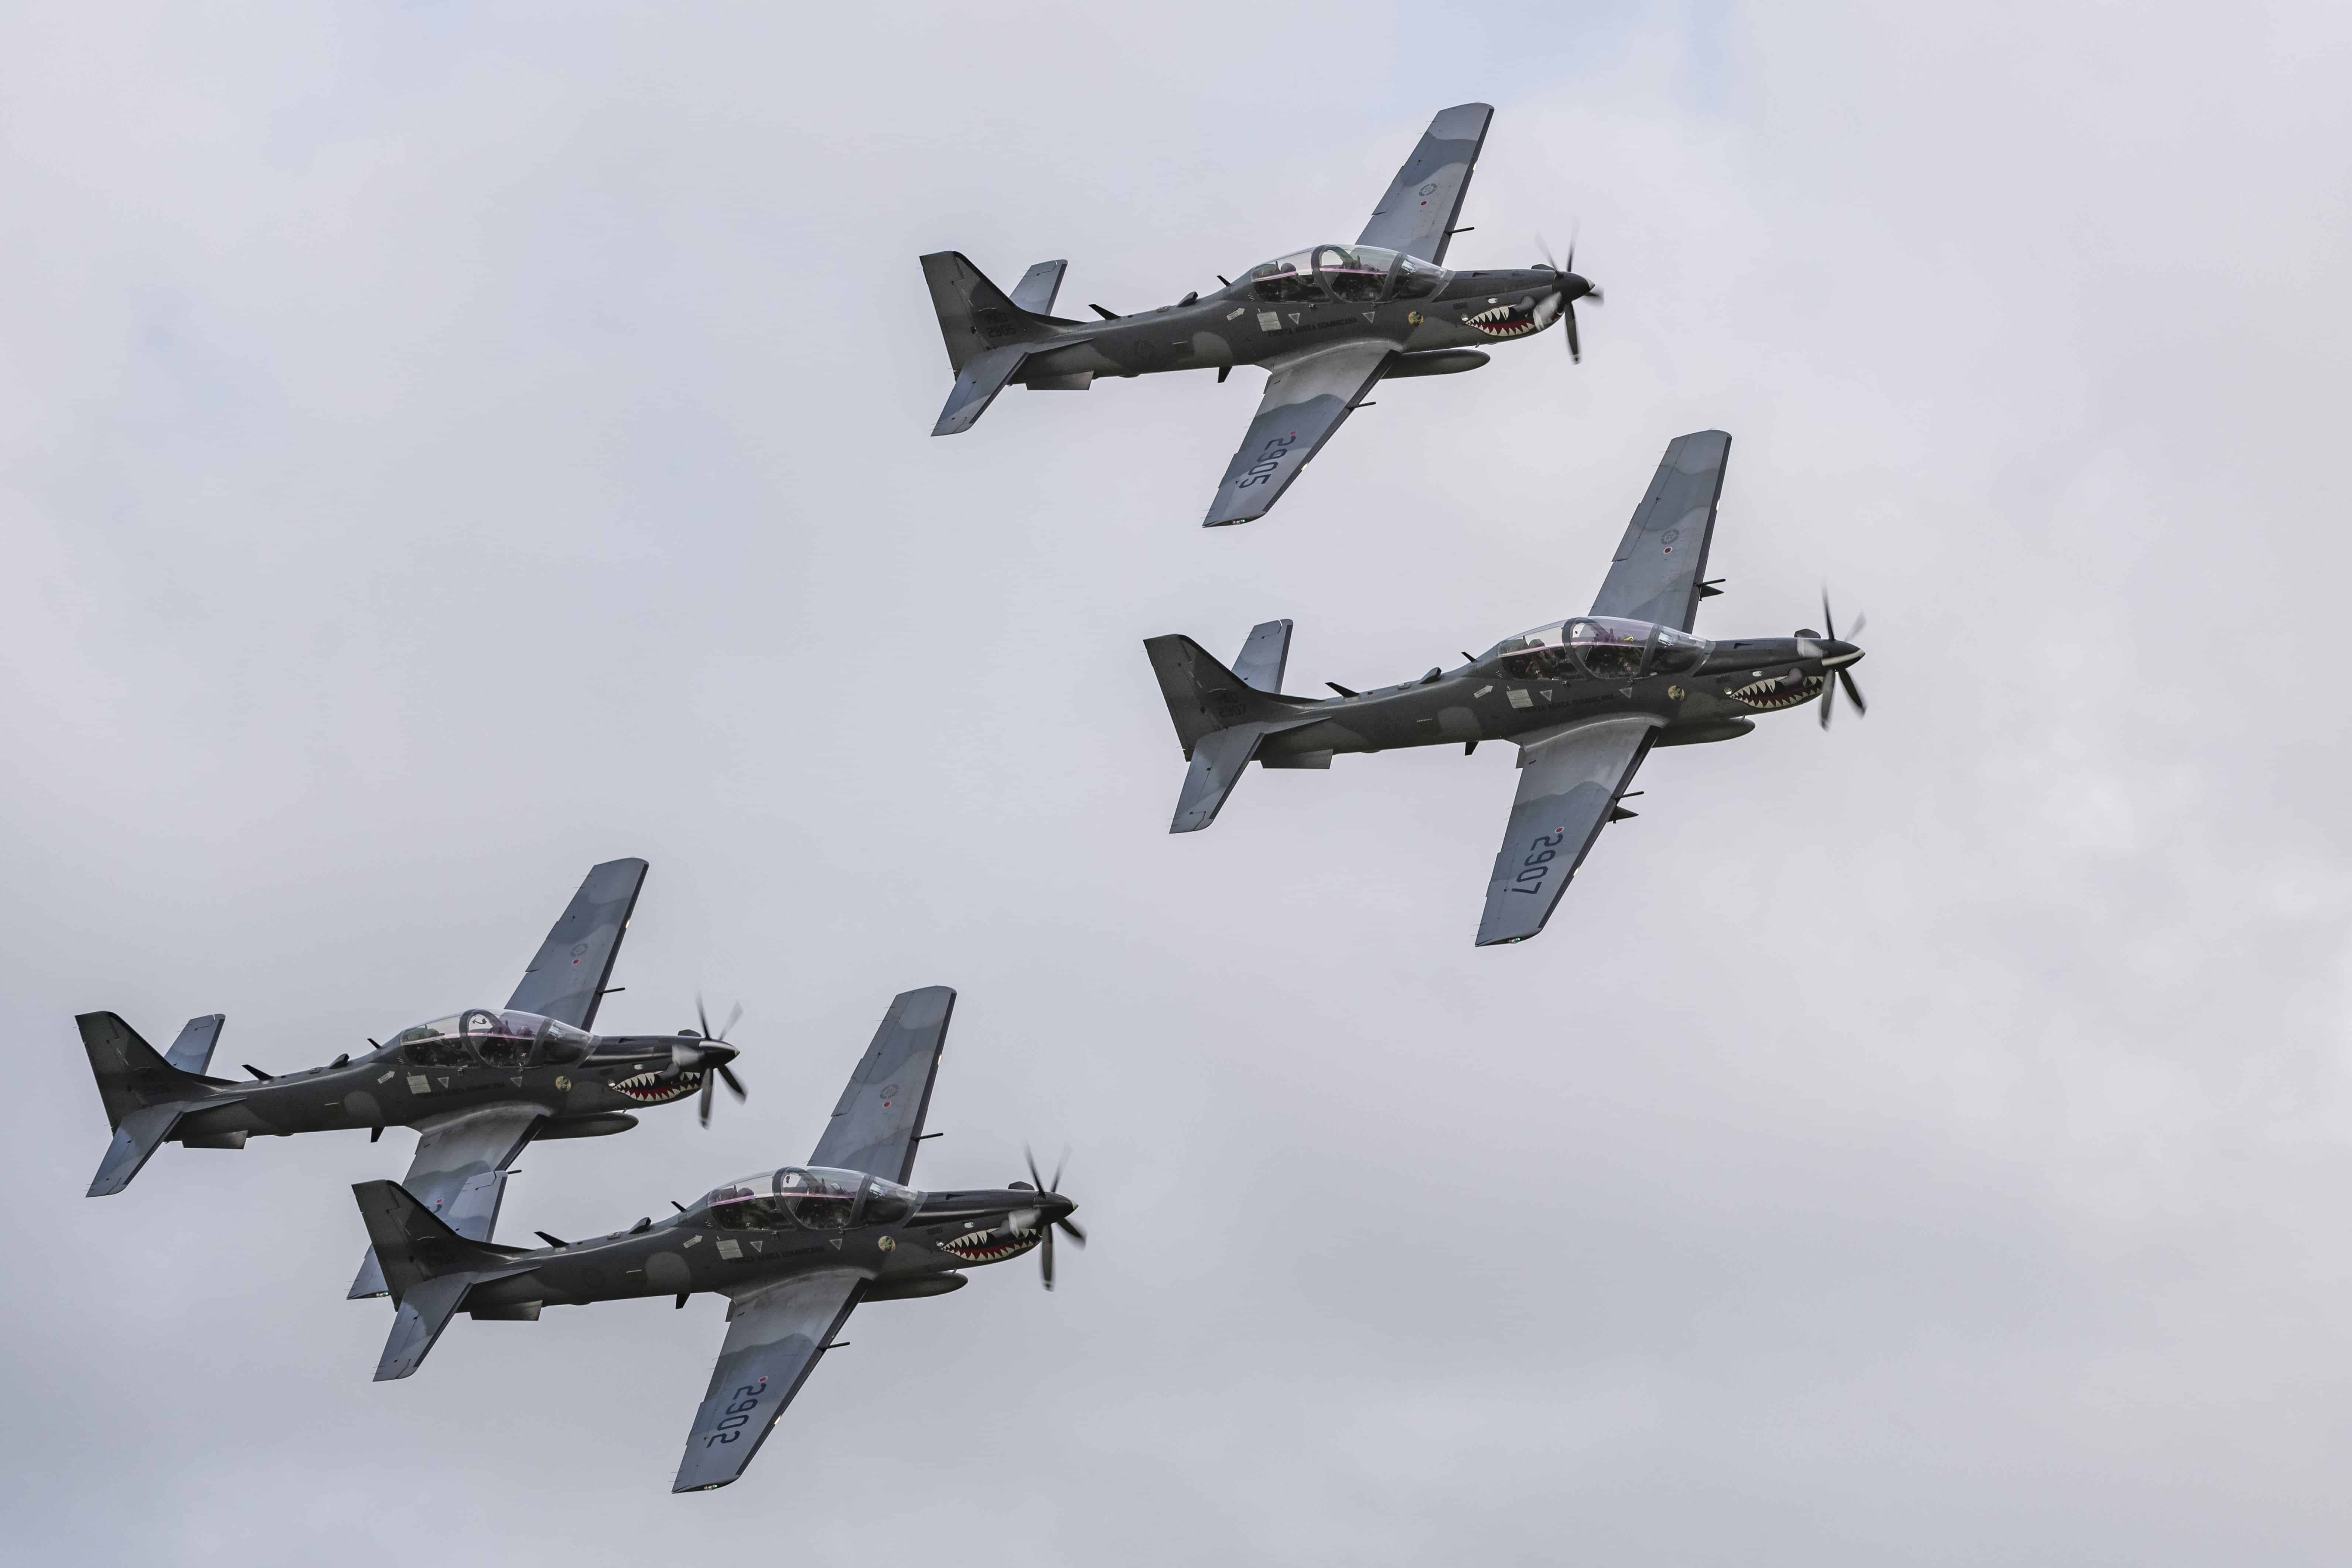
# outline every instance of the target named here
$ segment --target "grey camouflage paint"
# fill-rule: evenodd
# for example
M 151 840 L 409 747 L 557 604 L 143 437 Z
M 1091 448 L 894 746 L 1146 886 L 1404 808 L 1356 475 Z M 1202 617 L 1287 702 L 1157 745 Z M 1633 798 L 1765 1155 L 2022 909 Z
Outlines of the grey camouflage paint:
M 841 1228 L 718 1226 L 707 1196 L 658 1224 L 649 1217 L 602 1237 L 532 1249 L 498 1247 L 457 1236 L 396 1184 L 382 1181 L 356 1184 L 353 1195 L 385 1268 L 396 1311 L 374 1378 L 383 1382 L 411 1376 L 458 1311 L 481 1319 L 535 1321 L 545 1307 L 711 1291 L 730 1297 L 727 1333 L 691 1426 L 673 1491 L 712 1489 L 737 1479 L 857 1303 L 947 1294 L 966 1283 L 964 1270 L 1028 1254 L 1076 1207 L 1067 1197 L 1020 1184 L 1003 1189 L 913 1194 L 908 1212 L 869 1220 L 876 1192 L 868 1182 Z M 898 995 L 851 1076 L 833 1121 L 808 1162 L 897 1182 L 910 1174 L 956 994 L 950 987 L 928 987 Z M 874 1163 L 846 1166 L 840 1158 L 863 1152 Z
M 1830 672 L 1861 658 L 1860 648 L 1802 630 L 1792 637 L 1714 641 L 1681 668 L 1661 668 L 1662 635 L 1652 631 L 1638 675 L 1599 677 L 1581 668 L 1531 677 L 1505 668 L 1521 639 L 1507 639 L 1465 664 L 1384 688 L 1325 699 L 1281 695 L 1244 680 L 1185 636 L 1161 636 L 1144 643 L 1190 766 L 1170 831 L 1193 832 L 1211 825 L 1251 760 L 1265 767 L 1328 767 L 1332 755 L 1434 744 L 1509 741 L 1521 747 L 1519 784 L 1503 848 L 1491 873 L 1478 944 L 1517 942 L 1538 932 L 1601 829 L 1622 812 L 1619 802 L 1651 748 L 1729 740 L 1752 731 L 1755 714 L 1801 706 L 1819 695 Z M 1671 442 L 1622 540 L 1590 616 L 1691 631 L 1699 600 L 1712 592 L 1703 576 L 1731 440 L 1723 431 L 1701 431 Z M 1286 657 L 1287 622 L 1256 627 L 1247 646 L 1261 667 L 1276 627 Z
M 1038 263 L 1008 297 L 961 253 L 943 250 L 920 258 L 956 381 L 931 433 L 950 436 L 971 428 L 1003 387 L 1018 383 L 1037 390 L 1085 390 L 1097 376 L 1126 376 L 1258 365 L 1273 371 L 1260 405 L 1204 518 L 1206 527 L 1248 521 L 1268 511 L 1349 415 L 1383 376 L 1455 374 L 1486 363 L 1486 346 L 1545 331 L 1567 304 L 1593 291 L 1584 278 L 1551 268 L 1442 272 L 1419 283 L 1393 268 L 1374 299 L 1341 300 L 1310 278 L 1305 299 L 1269 299 L 1245 276 L 1213 293 L 1188 295 L 1177 304 L 1093 322 L 1048 315 L 1066 262 Z M 1392 181 L 1355 245 L 1380 247 L 1440 268 L 1493 111 L 1483 103 L 1443 110 Z

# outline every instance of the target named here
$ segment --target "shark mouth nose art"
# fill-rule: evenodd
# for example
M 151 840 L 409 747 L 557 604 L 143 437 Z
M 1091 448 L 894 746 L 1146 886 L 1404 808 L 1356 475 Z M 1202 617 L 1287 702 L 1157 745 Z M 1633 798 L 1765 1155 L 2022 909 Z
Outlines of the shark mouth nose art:
M 939 1244 L 941 1250 L 967 1263 L 989 1263 L 1004 1259 L 1032 1249 L 1040 1244 L 1040 1233 L 1035 1227 L 1007 1234 L 992 1228 L 972 1231 Z
M 1822 677 L 1804 675 L 1793 670 L 1783 675 L 1753 680 L 1747 684 L 1726 689 L 1726 695 L 1752 708 L 1762 710 L 1776 710 L 1795 706 L 1818 696 L 1825 684 Z
M 1491 338 L 1508 339 L 1529 334 L 1539 330 L 1547 322 L 1538 319 L 1532 301 L 1517 303 L 1500 303 L 1462 319 L 1465 324 Z
M 688 1097 L 699 1089 L 702 1073 L 684 1070 L 674 1078 L 665 1079 L 656 1070 L 649 1069 L 609 1085 L 613 1089 L 637 1103 L 646 1105 L 666 1103 Z

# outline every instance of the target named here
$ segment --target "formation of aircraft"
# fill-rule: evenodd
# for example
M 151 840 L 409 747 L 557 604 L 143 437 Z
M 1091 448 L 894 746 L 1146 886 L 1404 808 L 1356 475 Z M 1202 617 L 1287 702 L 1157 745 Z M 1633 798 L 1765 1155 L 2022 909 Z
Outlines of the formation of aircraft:
M 852 1075 L 809 1161 L 726 1183 L 659 1223 L 648 1217 L 606 1236 L 572 1244 L 541 1233 L 544 1248 L 505 1247 L 459 1235 L 399 1183 L 359 1183 L 353 1192 L 397 1309 L 375 1375 L 378 1382 L 412 1375 L 457 1311 L 480 1319 L 536 1321 L 544 1306 L 673 1295 L 681 1309 L 694 1292 L 719 1292 L 730 1300 L 725 1339 L 685 1446 L 672 1491 L 712 1490 L 737 1479 L 858 1303 L 946 1294 L 968 1283 L 963 1270 L 1039 1250 L 1045 1286 L 1053 1288 L 1055 1231 L 1084 1246 L 1085 1233 L 1069 1216 L 1076 1205 L 1029 1167 L 1031 1180 L 994 1190 L 924 1193 L 908 1187 L 956 993 L 939 985 L 898 995 Z
M 1571 358 L 1580 358 L 1575 303 L 1601 294 L 1566 260 L 1517 269 L 1451 271 L 1443 264 L 1494 110 L 1475 102 L 1440 111 L 1352 243 L 1312 245 L 1250 268 L 1213 293 L 1190 292 L 1174 304 L 1125 316 L 1094 305 L 1098 321 L 1074 321 L 1051 314 L 1067 264 L 1062 259 L 1035 264 L 1007 295 L 958 251 L 935 252 L 920 258 L 956 380 L 932 435 L 968 431 L 1003 388 L 1016 382 L 1034 390 L 1087 390 L 1096 377 L 1214 369 L 1221 383 L 1235 365 L 1258 365 L 1271 372 L 1256 415 L 1221 482 L 1203 525 L 1240 524 L 1265 515 L 1348 416 L 1382 379 L 1464 373 L 1489 363 L 1488 345 L 1534 336 L 1560 322 Z
M 1653 748 L 1731 740 L 1754 730 L 1754 715 L 1795 708 L 1818 698 L 1826 728 L 1839 681 L 1859 713 L 1864 703 L 1850 669 L 1863 650 L 1836 636 L 1824 595 L 1824 631 L 1801 628 L 1790 637 L 1708 641 L 1692 633 L 1698 604 L 1717 590 L 1704 577 L 1730 443 L 1728 434 L 1709 429 L 1674 439 L 1624 533 L 1589 615 L 1549 623 L 1405 683 L 1321 699 L 1280 693 L 1293 623 L 1284 619 L 1256 626 L 1230 669 L 1185 636 L 1158 636 L 1145 644 L 1189 765 L 1170 831 L 1187 833 L 1208 827 L 1252 760 L 1267 768 L 1328 769 L 1334 755 L 1429 745 L 1507 740 L 1519 746 L 1517 792 L 1489 879 L 1477 944 L 1520 942 L 1538 933 L 1604 826 L 1634 815 L 1620 803 Z
M 598 1035 L 593 1026 L 648 867 L 628 858 L 593 866 L 503 1006 L 463 1008 L 290 1075 L 210 1076 L 224 1016 L 194 1017 L 162 1053 L 112 1011 L 76 1018 L 112 1135 L 89 1195 L 121 1194 L 162 1145 L 236 1150 L 251 1137 L 407 1127 L 420 1135 L 407 1174 L 353 1187 L 370 1247 L 348 1296 L 390 1296 L 394 1318 L 374 1376 L 413 1375 L 454 1317 L 535 1321 L 546 1307 L 712 1291 L 729 1298 L 726 1334 L 671 1489 L 709 1490 L 735 1481 L 859 1303 L 945 1294 L 967 1283 L 965 1270 L 1035 1251 L 1051 1290 L 1056 1234 L 1085 1244 L 1057 1173 L 985 1190 L 923 1192 L 909 1185 L 956 993 L 937 985 L 897 996 L 807 1161 L 721 1184 L 691 1205 L 589 1240 L 521 1248 L 492 1240 L 510 1169 L 530 1142 L 623 1132 L 644 1109 L 696 1099 L 708 1126 L 718 1086 L 744 1100 L 734 1047 L 697 1005 L 697 1026 L 670 1035 Z M 1406 683 L 1317 699 L 1282 693 L 1292 622 L 1257 625 L 1230 668 L 1181 635 L 1144 644 L 1189 764 L 1171 832 L 1208 827 L 1247 767 L 1328 769 L 1336 754 L 1504 740 L 1518 747 L 1517 791 L 1487 889 L 1477 944 L 1518 943 L 1538 933 L 1604 826 L 1625 816 L 1629 784 L 1653 748 L 1730 740 L 1753 730 L 1755 716 L 1817 701 L 1825 728 L 1840 688 L 1860 713 L 1858 620 L 1841 639 L 1823 595 L 1823 626 L 1777 638 L 1706 640 L 1694 631 L 1731 438 L 1709 429 L 1671 442 L 1586 615 L 1552 621 Z M 1310 246 L 1154 310 L 1077 321 L 1052 315 L 1067 263 L 1038 263 L 1006 294 L 955 251 L 920 258 L 957 380 L 932 434 L 967 431 L 1004 386 L 1083 390 L 1096 378 L 1257 364 L 1270 372 L 1263 401 L 1204 520 L 1216 527 L 1263 517 L 1380 380 L 1460 373 L 1488 363 L 1487 346 L 1561 328 L 1571 359 L 1580 358 L 1575 305 L 1601 296 L 1568 258 L 1518 270 L 1449 270 L 1444 262 L 1493 112 L 1475 102 L 1440 111 L 1353 243 Z

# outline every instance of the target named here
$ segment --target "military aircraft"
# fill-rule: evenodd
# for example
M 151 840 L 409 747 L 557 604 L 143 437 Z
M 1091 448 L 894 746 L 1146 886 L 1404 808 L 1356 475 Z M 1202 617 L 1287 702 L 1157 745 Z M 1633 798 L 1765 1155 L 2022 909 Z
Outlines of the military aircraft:
M 1475 102 L 1440 111 L 1352 245 L 1318 244 L 1257 266 L 1213 294 L 1188 293 L 1176 304 L 1127 316 L 1093 305 L 1099 321 L 1079 321 L 1051 315 L 1067 263 L 1059 259 L 1033 265 L 1008 297 L 958 251 L 920 258 L 956 379 L 933 436 L 969 430 L 1003 386 L 1018 382 L 1034 390 L 1087 390 L 1094 378 L 1213 368 L 1222 383 L 1234 365 L 1261 365 L 1272 372 L 1257 413 L 1220 485 L 1204 526 L 1237 524 L 1263 516 L 1381 379 L 1463 373 L 1488 363 L 1483 345 L 1532 336 L 1559 321 L 1572 360 L 1580 356 L 1574 302 L 1601 300 L 1600 289 L 1574 271 L 1573 244 L 1564 262 L 1508 270 L 1450 271 L 1443 264 L 1464 197 L 1494 110 Z
M 1719 591 L 1704 575 L 1731 437 L 1710 429 L 1675 438 L 1624 534 L 1590 616 L 1549 624 L 1502 642 L 1451 670 L 1434 667 L 1414 680 L 1360 693 L 1331 682 L 1334 700 L 1281 695 L 1292 624 L 1282 619 L 1255 626 L 1231 670 L 1185 636 L 1154 637 L 1145 644 L 1190 766 L 1170 831 L 1182 834 L 1208 827 L 1252 759 L 1267 768 L 1328 768 L 1334 754 L 1439 743 L 1508 740 L 1519 746 L 1517 797 L 1487 889 L 1477 945 L 1519 942 L 1538 934 L 1604 826 L 1635 815 L 1620 803 L 1651 748 L 1726 741 L 1752 731 L 1754 713 L 1787 710 L 1821 697 L 1821 723 L 1827 728 L 1839 682 L 1859 713 L 1866 709 L 1850 669 L 1864 652 L 1838 636 L 1823 594 L 1824 631 L 1801 628 L 1790 638 L 1707 641 L 1691 634 L 1698 601 Z
M 396 1318 L 375 1373 L 378 1382 L 411 1375 L 457 1311 L 480 1319 L 537 1321 L 543 1307 L 674 1294 L 681 1309 L 693 1292 L 715 1291 L 730 1298 L 725 1341 L 688 1436 L 672 1491 L 709 1490 L 735 1481 L 859 1303 L 945 1294 L 969 1282 L 961 1270 L 1038 1250 L 1045 1288 L 1053 1287 L 1055 1230 L 1083 1247 L 1086 1234 L 1068 1217 L 1076 1205 L 1029 1164 L 1030 1180 L 995 1190 L 923 1193 L 908 1188 L 956 992 L 936 985 L 898 994 L 859 1061 L 806 1165 L 784 1167 L 724 1184 L 660 1223 L 644 1217 L 625 1230 L 574 1244 L 541 1233 L 547 1247 L 525 1250 L 460 1237 L 400 1186 L 385 1180 L 357 1184 L 353 1190 L 396 1304 Z
M 205 1077 L 225 1019 L 219 1013 L 190 1020 L 168 1052 L 160 1056 L 117 1014 L 98 1011 L 76 1018 L 114 1136 L 89 1190 L 91 1197 L 120 1193 L 165 1141 L 197 1148 L 240 1149 L 249 1136 L 366 1129 L 373 1141 L 388 1126 L 412 1126 L 422 1134 L 404 1185 L 461 1237 L 486 1241 L 494 1228 L 509 1168 L 530 1141 L 619 1133 L 636 1124 L 635 1110 L 698 1095 L 706 1125 L 717 1080 L 740 1100 L 745 1090 L 729 1065 L 738 1053 L 707 1025 L 672 1036 L 597 1036 L 590 1032 L 609 979 L 648 863 L 627 858 L 594 866 L 549 934 L 504 1008 L 472 1007 L 404 1030 L 363 1055 L 341 1054 L 329 1066 L 278 1076 L 247 1065 L 248 1082 Z M 371 1255 L 349 1291 L 352 1299 L 383 1294 L 386 1286 Z

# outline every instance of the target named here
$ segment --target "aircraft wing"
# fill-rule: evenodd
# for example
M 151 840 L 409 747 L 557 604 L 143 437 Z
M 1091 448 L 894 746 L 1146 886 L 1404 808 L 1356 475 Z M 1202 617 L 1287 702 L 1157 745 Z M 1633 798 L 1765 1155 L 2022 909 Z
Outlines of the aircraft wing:
M 554 925 L 506 1005 L 509 1008 L 541 1014 L 583 1029 L 590 1029 L 648 867 L 646 860 L 631 858 L 604 863 L 593 868 L 562 915 Z
M 1591 614 L 1649 621 L 1691 631 L 1699 599 L 1731 437 L 1718 429 L 1677 436 L 1669 445 L 1650 486 L 1626 530 Z
M 808 1163 L 864 1172 L 900 1184 L 909 1179 L 938 1064 L 957 994 L 950 987 L 932 986 L 898 994 L 886 1014 L 868 1049 L 859 1062 Z
M 1268 360 L 1272 371 L 1256 416 L 1223 478 L 1203 524 L 1212 527 L 1244 522 L 1265 514 L 1384 372 L 1398 350 L 1388 342 L 1358 340 Z
M 518 1157 L 547 1113 L 536 1106 L 509 1104 L 488 1107 L 427 1119 L 418 1123 L 421 1137 L 410 1168 L 400 1184 L 424 1207 L 458 1235 L 471 1240 L 488 1241 L 493 1233 L 511 1162 Z M 371 1247 L 346 1297 L 353 1300 L 386 1294 L 388 1289 L 374 1249 Z
M 1517 795 L 1502 848 L 1496 858 L 1476 942 L 1481 946 L 1525 941 L 1541 931 L 1560 895 L 1601 830 L 1609 821 L 1664 720 L 1645 714 L 1606 717 L 1569 723 L 1544 739 L 1523 744 Z
M 1494 111 L 1490 104 L 1470 103 L 1442 110 L 1400 171 L 1359 237 L 1358 244 L 1392 249 L 1441 266 Z
M 866 1281 L 861 1273 L 834 1272 L 796 1278 L 736 1297 L 730 1306 L 727 1334 L 707 1392 L 695 1418 L 672 1491 L 713 1489 L 739 1478 L 854 1308 Z

